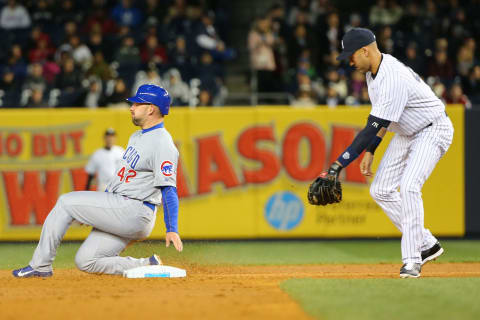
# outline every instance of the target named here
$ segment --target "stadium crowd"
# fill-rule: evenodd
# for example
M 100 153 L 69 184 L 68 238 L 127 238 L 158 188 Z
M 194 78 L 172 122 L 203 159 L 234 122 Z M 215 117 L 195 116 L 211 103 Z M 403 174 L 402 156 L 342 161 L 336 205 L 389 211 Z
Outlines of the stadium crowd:
M 231 48 L 228 39 L 230 13 L 228 1 L 213 0 L 0 0 L 0 36 L 4 43 L 0 52 L 0 107 L 54 107 L 73 106 L 95 108 L 101 106 L 125 106 L 125 98 L 146 82 L 160 84 L 168 89 L 176 106 L 221 105 L 225 100 L 226 61 L 234 60 L 244 43 L 236 43 L 237 51 Z M 245 36 L 252 74 L 258 91 L 268 93 L 289 92 L 291 105 L 302 106 L 325 104 L 332 107 L 341 104 L 354 106 L 369 103 L 364 76 L 335 60 L 341 48 L 341 38 L 351 27 L 369 27 L 375 32 L 380 50 L 393 55 L 417 72 L 446 103 L 463 103 L 467 108 L 480 104 L 480 70 L 478 41 L 480 32 L 480 0 L 435 0 L 404 1 L 386 0 L 368 1 L 361 11 L 341 10 L 334 0 L 284 0 L 273 5 L 268 11 L 253 22 L 251 29 Z
M 256 20 L 248 36 L 248 43 L 251 59 L 251 67 L 257 76 L 258 87 L 259 91 L 267 92 L 286 91 L 292 95 L 291 104 L 299 106 L 325 104 L 332 107 L 340 104 L 353 105 L 370 104 L 364 76 L 346 65 L 340 63 L 335 59 L 341 49 L 341 40 L 345 32 L 354 27 L 368 27 L 375 32 L 380 50 L 396 57 L 419 74 L 445 102 L 462 104 L 469 108 L 474 104 L 480 104 L 480 70 L 478 41 L 480 33 L 480 1 L 439 0 L 407 1 L 383 0 L 372 1 L 370 6 L 365 2 L 364 10 L 348 12 L 337 8 L 334 1 L 324 0 L 287 0 L 271 7 L 269 11 Z
M 153 83 L 162 85 L 168 89 L 176 106 L 196 105 L 210 105 L 215 97 L 221 97 L 224 80 L 224 62 L 233 58 L 236 53 L 222 41 L 228 36 L 228 12 L 214 1 L 158 0 L 34 0 L 27 1 L 10 0 L 0 1 L 0 36 L 4 43 L 0 55 L 0 106 L 5 107 L 52 107 L 73 106 L 94 108 L 100 106 L 123 106 L 127 97 L 144 83 Z

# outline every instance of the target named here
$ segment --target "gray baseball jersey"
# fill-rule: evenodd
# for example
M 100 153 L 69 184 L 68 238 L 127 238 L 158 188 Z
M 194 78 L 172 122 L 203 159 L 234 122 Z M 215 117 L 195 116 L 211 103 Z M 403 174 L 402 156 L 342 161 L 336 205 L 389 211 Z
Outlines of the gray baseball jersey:
M 164 127 L 153 129 L 141 130 L 134 133 L 130 138 L 125 152 L 116 170 L 117 174 L 111 181 L 107 187 L 108 192 L 116 193 L 132 199 L 147 201 L 156 205 L 161 204 L 161 191 L 154 187 L 163 186 L 171 186 L 176 187 L 176 175 L 179 153 L 174 144 L 172 137 Z
M 176 177 L 177 163 L 179 154 L 170 135 L 161 123 L 151 128 L 135 132 L 131 137 L 113 179 L 107 188 L 109 192 L 99 192 L 85 191 L 71 192 L 60 196 L 55 206 L 49 214 L 44 223 L 39 243 L 30 262 L 30 266 L 34 269 L 41 272 L 48 272 L 52 270 L 52 264 L 56 254 L 56 250 L 69 226 L 74 220 L 94 228 L 76 254 L 75 263 L 80 270 L 92 273 L 121 274 L 125 270 L 136 267 L 150 264 L 149 258 L 120 257 L 119 253 L 132 241 L 146 238 L 153 229 L 156 218 L 156 207 L 151 204 L 157 205 L 161 203 L 161 192 L 155 186 L 176 186 Z
M 371 195 L 386 213 L 395 225 L 402 233 L 401 249 L 403 263 L 421 263 L 421 251 L 431 248 L 437 240 L 428 229 L 424 229 L 424 211 L 421 190 L 425 182 L 440 159 L 448 149 L 453 139 L 453 126 L 445 111 L 445 106 L 435 95 L 428 85 L 412 70 L 388 54 L 383 54 L 383 58 L 375 77 L 369 71 L 366 75 L 369 95 L 372 103 L 371 114 L 376 117 L 392 121 L 388 129 L 396 133 L 382 159 L 370 189 Z

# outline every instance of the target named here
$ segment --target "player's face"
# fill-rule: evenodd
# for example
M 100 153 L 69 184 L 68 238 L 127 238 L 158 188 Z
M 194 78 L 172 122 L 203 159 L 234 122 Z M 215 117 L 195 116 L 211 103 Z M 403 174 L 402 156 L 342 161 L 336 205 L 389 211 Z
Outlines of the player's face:
M 368 72 L 370 68 L 370 62 L 366 54 L 366 50 L 363 49 L 365 48 L 362 48 L 358 50 L 354 52 L 354 53 L 350 58 L 350 66 L 355 67 L 359 72 L 364 73 Z
M 136 103 L 134 103 L 130 108 L 130 110 L 132 118 L 132 122 L 137 126 L 142 126 L 145 122 L 148 116 L 150 107 L 150 104 Z
M 105 146 L 109 148 L 111 148 L 115 143 L 115 139 L 116 139 L 115 135 L 106 135 L 105 138 Z

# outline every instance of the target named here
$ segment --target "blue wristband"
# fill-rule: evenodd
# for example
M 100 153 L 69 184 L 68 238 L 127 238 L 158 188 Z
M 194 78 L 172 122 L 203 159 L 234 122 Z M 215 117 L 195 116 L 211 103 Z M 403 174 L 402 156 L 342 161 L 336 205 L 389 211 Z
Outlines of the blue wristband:
M 346 167 L 360 155 L 350 146 L 337 158 L 337 160 L 342 166 L 344 168 Z

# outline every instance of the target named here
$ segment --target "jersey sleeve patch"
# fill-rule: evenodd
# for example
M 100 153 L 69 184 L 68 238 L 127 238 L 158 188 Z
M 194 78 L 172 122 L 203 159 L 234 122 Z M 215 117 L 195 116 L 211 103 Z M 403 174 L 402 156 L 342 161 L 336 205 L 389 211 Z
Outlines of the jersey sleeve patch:
M 173 175 L 174 172 L 173 168 L 173 164 L 172 162 L 167 160 L 168 161 L 163 161 L 161 165 L 161 171 L 163 175 L 168 177 Z

